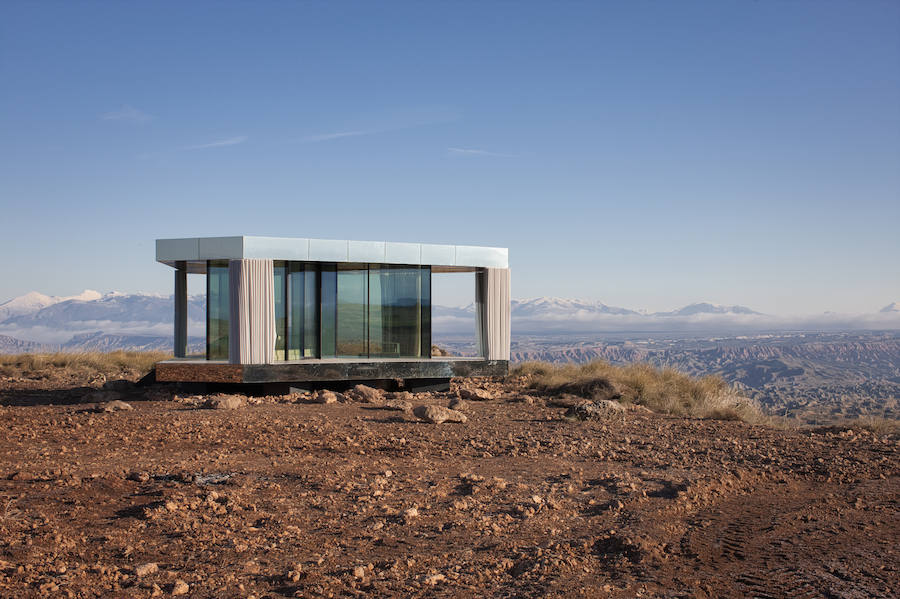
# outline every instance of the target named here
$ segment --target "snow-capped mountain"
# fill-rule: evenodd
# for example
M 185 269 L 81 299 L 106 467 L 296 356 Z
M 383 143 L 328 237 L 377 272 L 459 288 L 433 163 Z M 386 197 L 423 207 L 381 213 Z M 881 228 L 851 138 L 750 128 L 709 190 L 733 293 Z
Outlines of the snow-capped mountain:
M 607 305 L 601 302 L 549 297 L 511 300 L 511 315 L 513 335 L 631 333 L 654 334 L 673 332 L 681 333 L 719 334 L 785 330 L 812 330 L 819 331 L 900 329 L 900 304 L 894 303 L 873 314 L 829 314 L 791 318 L 765 315 L 743 306 L 727 306 L 704 302 L 692 304 L 667 312 L 648 313 Z M 98 293 L 91 290 L 70 297 L 53 297 L 35 292 L 10 300 L 0 306 L 0 336 L 5 336 L 0 344 L 0 352 L 23 351 L 39 347 L 69 350 L 171 348 L 174 309 L 172 296 L 153 294 Z M 475 324 L 475 304 L 462 307 L 433 306 L 432 327 L 436 335 L 472 334 Z M 202 345 L 205 332 L 205 295 L 189 297 L 188 310 L 188 326 L 192 344 Z
M 723 314 L 762 315 L 762 314 L 744 306 L 734 305 L 730 306 L 717 304 L 706 302 L 700 302 L 691 304 L 669 312 L 659 312 L 654 315 L 661 316 L 689 316 L 701 314 Z
M 513 317 L 529 317 L 560 314 L 571 315 L 576 315 L 580 313 L 591 314 L 633 315 L 639 313 L 628 309 L 609 306 L 598 301 L 594 302 L 582 300 L 551 297 L 539 297 L 519 300 L 515 299 L 511 300 L 511 313 Z
M 88 289 L 77 295 L 71 296 L 50 296 L 33 291 L 0 304 L 0 321 L 3 321 L 11 317 L 31 314 L 49 306 L 63 302 L 72 300 L 77 301 L 91 301 L 99 299 L 102 297 L 100 293 L 96 291 Z
M 13 307 L 0 318 L 0 334 L 15 338 L 63 347 L 75 338 L 86 335 L 115 335 L 123 338 L 146 337 L 158 337 L 165 340 L 171 339 L 174 308 L 173 297 L 157 294 L 127 294 L 115 292 L 102 295 L 94 291 L 86 291 L 76 296 L 56 298 L 33 292 L 6 302 L 2 306 Z M 203 335 L 205 331 L 205 296 L 193 296 L 188 300 L 188 322 L 190 335 Z

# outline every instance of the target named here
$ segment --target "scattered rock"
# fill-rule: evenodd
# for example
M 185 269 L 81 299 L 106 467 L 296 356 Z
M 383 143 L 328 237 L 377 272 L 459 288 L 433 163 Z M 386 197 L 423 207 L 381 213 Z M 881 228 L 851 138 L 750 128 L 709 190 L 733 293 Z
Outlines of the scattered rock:
M 412 410 L 412 405 L 407 401 L 395 399 L 390 398 L 383 401 L 379 404 L 379 407 L 386 410 L 409 412 Z
M 392 395 L 392 399 L 399 401 L 404 401 L 408 402 L 414 400 L 413 394 L 407 391 L 402 391 L 398 392 L 394 392 Z
M 142 471 L 136 471 L 131 473 L 127 476 L 128 480 L 144 483 L 149 481 L 150 477 L 149 473 Z
M 190 589 L 189 585 L 185 582 L 181 580 L 176 580 L 173 586 L 172 593 L 173 596 L 177 596 L 184 595 L 188 593 Z
M 243 399 L 239 396 L 235 395 L 221 395 L 219 396 L 211 397 L 204 402 L 203 406 L 208 409 L 231 410 L 240 408 L 244 403 Z
M 617 402 L 608 400 L 599 400 L 592 402 L 586 402 L 569 408 L 564 416 L 568 419 L 581 420 L 604 419 L 614 414 L 620 413 L 625 411 L 625 407 L 621 404 Z
M 424 577 L 424 582 L 429 585 L 433 586 L 445 580 L 445 576 L 439 573 Z
M 460 411 L 465 410 L 469 407 L 467 402 L 461 398 L 455 397 L 449 403 L 449 408 L 451 409 Z
M 345 394 L 354 400 L 366 403 L 378 403 L 382 396 L 382 392 L 379 390 L 362 384 L 358 384 Z
M 403 513 L 404 518 L 408 520 L 417 517 L 419 514 L 418 510 L 415 506 L 410 508 L 406 509 Z
M 366 567 L 362 566 L 357 566 L 353 568 L 353 575 L 355 578 L 362 579 L 366 577 L 367 571 Z
M 459 390 L 459 396 L 463 399 L 474 401 L 486 401 L 495 399 L 494 393 L 481 389 L 466 389 L 464 388 Z
M 311 400 L 313 403 L 328 404 L 337 403 L 344 396 L 332 391 L 323 389 L 318 391 L 312 396 Z
M 130 404 L 120 400 L 114 400 L 106 403 L 98 407 L 97 411 L 104 412 L 129 411 L 134 409 Z
M 139 577 L 143 577 L 148 576 L 154 574 L 158 572 L 158 567 L 157 563 L 150 562 L 136 566 L 134 570 L 135 575 Z
M 413 414 L 420 419 L 435 424 L 440 424 L 446 422 L 466 423 L 467 419 L 466 415 L 461 412 L 440 406 L 428 405 L 430 406 L 420 405 L 413 409 Z

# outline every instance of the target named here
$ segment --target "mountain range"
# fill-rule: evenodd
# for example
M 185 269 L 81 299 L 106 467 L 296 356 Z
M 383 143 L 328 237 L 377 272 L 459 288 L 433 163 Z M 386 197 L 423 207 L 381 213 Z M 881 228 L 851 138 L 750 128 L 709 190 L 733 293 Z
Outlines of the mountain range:
M 171 347 L 173 308 L 173 296 L 158 294 L 101 293 L 87 289 L 79 295 L 63 297 L 32 292 L 0 304 L 0 352 L 5 353 L 59 349 L 74 350 L 149 349 L 167 349 Z M 896 302 L 870 314 L 854 315 L 828 314 L 797 318 L 778 317 L 761 313 L 740 305 L 722 305 L 705 302 L 691 304 L 671 311 L 651 313 L 606 305 L 601 302 L 549 297 L 511 300 L 511 315 L 513 334 L 654 333 L 679 332 L 738 334 L 751 331 L 794 330 L 900 330 L 900 303 Z M 475 304 L 462 307 L 433 306 L 432 324 L 435 336 L 468 335 L 474 330 Z M 188 303 L 188 325 L 191 346 L 200 346 L 205 332 L 205 295 L 190 296 Z

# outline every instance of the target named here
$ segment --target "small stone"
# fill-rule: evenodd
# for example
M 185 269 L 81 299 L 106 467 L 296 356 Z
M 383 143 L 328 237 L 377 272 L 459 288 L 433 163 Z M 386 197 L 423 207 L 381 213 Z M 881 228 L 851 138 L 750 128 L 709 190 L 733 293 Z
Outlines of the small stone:
M 158 567 L 157 563 L 150 562 L 136 566 L 134 570 L 135 575 L 139 577 L 149 576 L 158 572 Z
M 465 410 L 469 407 L 468 403 L 464 400 L 457 397 L 450 400 L 448 408 L 459 411 Z
M 462 399 L 474 401 L 486 401 L 495 399 L 494 393 L 481 389 L 460 389 L 459 394 Z
M 412 410 L 412 405 L 407 401 L 390 398 L 385 400 L 379 404 L 379 408 L 387 410 L 409 412 Z
M 465 423 L 467 419 L 466 415 L 461 412 L 440 406 L 428 405 L 430 406 L 421 405 L 413 409 L 413 414 L 420 419 L 435 424 L 440 424 L 446 422 Z
M 380 390 L 361 384 L 357 384 L 346 394 L 349 396 L 358 401 L 368 403 L 377 403 L 381 400 L 382 393 Z
M 367 571 L 366 567 L 362 566 L 356 566 L 353 570 L 353 575 L 355 578 L 362 579 L 366 577 Z
M 240 408 L 244 403 L 241 397 L 234 395 L 220 395 L 206 400 L 203 407 L 210 409 L 231 410 Z
M 419 514 L 418 509 L 415 507 L 411 507 L 404 511 L 403 514 L 406 519 L 411 519 L 417 517 Z
M 98 409 L 98 411 L 105 412 L 128 411 L 133 410 L 133 407 L 129 404 L 123 401 L 119 400 L 114 400 L 108 402 Z
M 319 390 L 313 395 L 312 400 L 314 403 L 325 404 L 330 404 L 338 402 L 338 394 L 332 391 L 326 390 Z
M 176 580 L 173 586 L 172 593 L 173 596 L 177 596 L 184 595 L 188 593 L 190 589 L 189 585 L 185 582 L 181 580 Z
M 433 586 L 445 580 L 445 575 L 438 573 L 425 577 L 424 582 L 429 585 Z
M 572 420 L 597 420 L 607 418 L 613 414 L 620 413 L 625 411 L 625 407 L 621 404 L 615 401 L 605 400 L 598 400 L 591 402 L 586 402 L 570 407 L 565 414 L 565 418 Z
M 150 476 L 147 472 L 141 471 L 134 471 L 129 474 L 127 478 L 129 480 L 144 483 L 150 481 Z

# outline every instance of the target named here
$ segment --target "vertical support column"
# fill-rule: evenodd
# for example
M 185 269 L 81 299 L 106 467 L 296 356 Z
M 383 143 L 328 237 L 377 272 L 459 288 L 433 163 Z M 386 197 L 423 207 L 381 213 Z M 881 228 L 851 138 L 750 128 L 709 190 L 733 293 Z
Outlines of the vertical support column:
M 229 362 L 236 364 L 266 364 L 274 361 L 276 336 L 274 312 L 274 269 L 272 260 L 243 259 L 229 261 L 230 309 Z
M 176 261 L 174 289 L 174 357 L 186 357 L 187 343 L 187 266 L 185 261 Z
M 492 360 L 509 360 L 510 352 L 510 269 L 486 268 L 476 273 L 476 317 L 477 339 L 479 354 L 485 358 Z

